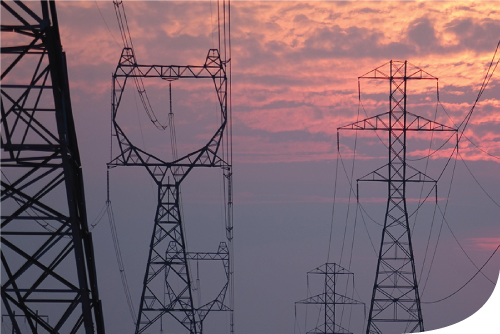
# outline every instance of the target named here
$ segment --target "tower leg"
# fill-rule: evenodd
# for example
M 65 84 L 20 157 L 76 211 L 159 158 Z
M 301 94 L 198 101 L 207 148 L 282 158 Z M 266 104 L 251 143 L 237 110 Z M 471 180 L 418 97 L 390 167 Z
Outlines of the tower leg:
M 150 245 L 147 267 L 144 280 L 138 319 L 136 327 L 136 334 L 142 333 L 158 318 L 168 313 L 178 320 L 181 325 L 194 334 L 201 333 L 201 322 L 197 319 L 197 315 L 193 300 L 190 274 L 186 246 L 179 205 L 179 184 L 158 184 L 158 203 L 153 232 Z M 165 297 L 157 292 L 162 291 L 165 284 Z

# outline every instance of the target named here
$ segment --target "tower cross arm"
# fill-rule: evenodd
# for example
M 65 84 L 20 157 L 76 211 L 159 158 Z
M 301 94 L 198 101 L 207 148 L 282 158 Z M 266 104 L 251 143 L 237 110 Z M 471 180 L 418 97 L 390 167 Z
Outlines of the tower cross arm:
M 312 270 L 307 273 L 308 275 L 311 274 L 345 274 L 352 275 L 354 274 L 341 266 L 335 263 L 326 263 Z
M 439 80 L 436 77 L 423 70 L 408 62 L 406 62 L 407 65 L 405 70 L 405 61 L 392 61 L 384 64 L 366 73 L 357 79 L 382 79 L 386 80 L 401 79 L 416 79 Z
M 443 124 L 433 121 L 421 116 L 416 115 L 410 112 L 407 112 L 407 125 L 406 130 L 411 131 L 449 131 L 456 132 L 459 130 L 452 127 L 447 126 Z
M 229 258 L 229 250 L 227 245 L 225 242 L 221 242 L 220 244 L 217 252 L 188 252 L 186 253 L 186 257 L 191 260 L 228 260 Z
M 408 175 L 405 181 L 408 182 L 430 182 L 436 184 L 437 184 L 437 180 L 436 180 L 416 169 L 408 164 L 407 165 L 407 175 Z
M 184 66 L 176 65 L 155 65 L 119 64 L 115 73 L 115 77 L 132 77 L 151 78 L 158 77 L 164 79 L 193 78 L 225 78 L 225 72 L 218 66 L 209 66 L 205 65 L 201 66 L 189 65 Z
M 367 118 L 363 120 L 351 123 L 347 125 L 337 128 L 337 130 L 389 130 L 389 120 L 390 112 L 385 113 L 381 114 Z
M 303 299 L 299 301 L 295 302 L 295 304 L 324 304 L 325 302 L 325 295 L 326 294 L 323 293 Z
M 385 175 L 388 168 L 389 168 L 389 164 L 386 164 L 369 173 L 358 179 L 357 178 L 357 182 L 369 181 L 382 182 L 390 182 L 391 180 Z M 406 176 L 404 180 L 406 182 L 428 182 L 437 183 L 437 181 L 425 174 L 419 171 L 413 167 L 407 164 L 406 166 L 407 168 Z
M 396 112 L 387 112 L 377 115 L 355 122 L 337 128 L 337 130 L 364 130 L 403 131 L 452 131 L 457 132 L 458 130 L 452 127 L 433 121 L 421 116 L 416 115 L 410 112 L 406 112 L 406 126 L 402 119 L 399 121 L 391 123 L 390 118 L 392 114 L 396 114 Z
M 138 64 L 132 49 L 128 48 L 124 48 L 118 65 L 114 74 L 114 78 L 125 77 L 148 78 L 161 78 L 167 80 L 173 80 L 181 78 L 199 78 L 225 79 L 226 75 L 224 67 L 222 64 L 218 50 L 214 49 L 210 50 L 203 65 L 144 65 Z
M 295 302 L 295 304 L 325 304 L 325 293 L 322 293 L 317 295 L 309 297 L 305 299 Z M 333 294 L 333 299 L 336 305 L 337 304 L 363 304 L 365 303 L 359 301 L 340 294 L 334 293 Z

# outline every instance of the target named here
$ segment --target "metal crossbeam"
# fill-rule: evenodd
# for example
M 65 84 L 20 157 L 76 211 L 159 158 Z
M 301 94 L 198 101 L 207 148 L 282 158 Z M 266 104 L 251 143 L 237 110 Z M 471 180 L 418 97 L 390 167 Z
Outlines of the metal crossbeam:
M 135 78 L 156 78 L 169 79 L 190 78 L 205 79 L 216 78 L 223 79 L 226 73 L 221 69 L 220 58 L 216 49 L 211 50 L 204 65 L 198 66 L 189 65 L 185 66 L 173 65 L 144 65 L 136 64 L 132 49 L 130 48 L 123 48 L 121 60 L 114 75 L 116 78 L 120 77 Z
M 373 130 L 396 131 L 456 131 L 455 129 L 439 123 L 414 114 L 406 111 L 406 119 L 402 119 L 403 113 L 391 122 L 391 117 L 395 118 L 396 112 L 388 112 L 378 115 L 356 122 L 337 128 L 340 130 Z M 405 120 L 407 124 L 403 124 Z

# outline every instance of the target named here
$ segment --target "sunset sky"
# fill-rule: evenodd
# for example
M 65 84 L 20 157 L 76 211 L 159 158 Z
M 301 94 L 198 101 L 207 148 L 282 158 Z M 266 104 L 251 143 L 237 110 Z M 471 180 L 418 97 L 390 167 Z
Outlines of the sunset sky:
M 388 85 L 361 79 L 361 106 L 358 101 L 358 77 L 391 60 L 405 60 L 438 78 L 441 106 L 437 104 L 436 81 L 408 84 L 408 110 L 452 127 L 462 121 L 474 102 L 500 37 L 500 2 L 365 2 L 235 1 L 231 3 L 232 89 L 235 213 L 236 334 L 304 333 L 304 309 L 298 312 L 299 324 L 294 320 L 294 302 L 307 297 L 306 272 L 324 263 L 327 258 L 334 192 L 335 166 L 339 166 L 330 260 L 349 267 L 349 255 L 360 297 L 369 306 L 377 257 L 372 246 L 378 251 L 382 229 L 359 211 L 355 225 L 356 199 L 350 195 L 346 176 L 356 179 L 387 163 L 386 149 L 374 133 L 341 132 L 340 145 L 343 163 L 337 164 L 337 127 L 387 111 Z M 57 2 L 62 42 L 67 56 L 73 108 L 82 160 L 90 222 L 98 215 L 106 198 L 106 167 L 110 154 L 110 111 L 111 75 L 118 62 L 122 46 L 112 1 L 82 2 Z M 457 239 L 477 266 L 481 266 L 500 242 L 500 73 L 498 68 L 479 102 L 464 134 L 481 149 L 462 137 L 457 161 L 454 155 L 438 184 L 438 204 Z M 217 46 L 215 1 L 191 2 L 125 1 L 125 8 L 139 64 L 202 65 L 209 49 Z M 111 194 L 126 269 L 136 308 L 139 300 L 156 203 L 156 190 L 143 169 L 117 168 L 111 172 Z M 423 302 L 437 300 L 455 291 L 477 271 L 459 247 L 438 209 L 433 226 L 431 222 L 436 202 L 431 197 L 418 215 L 413 236 L 418 276 L 423 289 L 440 229 L 439 243 L 429 279 L 421 298 Z M 200 83 L 192 81 L 172 83 L 180 155 L 203 146 L 214 132 L 217 119 L 215 94 L 210 82 Z M 201 173 L 190 175 L 183 189 L 184 212 L 190 246 L 194 247 L 212 227 L 222 234 L 220 174 Z M 101 295 L 108 334 L 133 331 L 119 280 L 109 229 L 104 220 L 93 230 Z M 452 324 L 474 313 L 487 299 L 495 286 L 480 274 L 462 292 L 439 304 L 422 304 L 425 329 L 433 329 Z M 160 134 L 128 91 L 123 119 L 126 130 L 139 146 L 160 155 L 169 148 L 168 131 Z M 428 160 L 419 158 L 428 154 L 430 135 L 411 135 L 407 152 L 413 166 L 438 179 L 453 149 L 453 139 Z M 375 221 L 383 223 L 387 188 L 362 184 L 359 195 L 362 205 Z M 161 119 L 167 119 L 168 84 L 152 80 L 144 81 L 154 108 Z M 494 282 L 500 271 L 500 254 L 496 254 L 483 271 Z M 419 184 L 409 194 L 409 207 L 415 209 L 422 191 Z M 442 145 L 448 137 L 436 134 L 432 139 L 432 151 Z M 365 321 L 362 312 L 350 329 L 359 334 Z M 340 250 L 347 222 L 346 247 Z M 221 241 L 218 233 L 211 247 Z M 316 325 L 309 321 L 307 331 Z M 387 133 L 378 133 L 386 141 Z

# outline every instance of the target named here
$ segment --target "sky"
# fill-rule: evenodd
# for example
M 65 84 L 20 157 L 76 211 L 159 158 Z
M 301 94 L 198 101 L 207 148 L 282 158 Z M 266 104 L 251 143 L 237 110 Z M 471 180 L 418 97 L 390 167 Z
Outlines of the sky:
M 318 309 L 298 307 L 296 318 L 293 303 L 321 290 L 321 285 L 306 287 L 306 272 L 328 261 L 339 263 L 354 273 L 357 296 L 369 306 L 385 207 L 386 188 L 363 183 L 358 190 L 363 212 L 349 191 L 348 178 L 358 178 L 387 163 L 386 134 L 341 132 L 339 146 L 342 160 L 337 153 L 337 127 L 387 111 L 388 88 L 383 84 L 357 78 L 391 60 L 405 60 L 439 78 L 439 105 L 435 80 L 409 84 L 408 101 L 410 111 L 452 127 L 462 121 L 474 102 L 500 37 L 500 2 L 368 2 L 234 1 L 231 5 L 232 94 L 234 173 L 235 325 L 238 334 L 302 333 L 314 327 Z M 414 134 L 409 138 L 408 153 L 411 165 L 438 180 L 437 212 L 433 195 L 410 220 L 422 301 L 427 303 L 447 296 L 463 285 L 477 271 L 472 262 L 481 267 L 500 242 L 500 178 L 499 174 L 500 138 L 500 79 L 497 71 L 478 102 L 459 147 L 459 155 L 446 162 L 453 153 L 453 140 L 443 135 Z M 86 2 L 57 2 L 63 48 L 67 56 L 72 102 L 84 174 L 89 224 L 95 221 L 106 200 L 106 164 L 110 158 L 110 110 L 111 74 L 117 65 L 122 46 L 112 1 Z M 194 2 L 126 1 L 125 9 L 139 64 L 202 64 L 209 49 L 217 46 L 215 1 Z M 143 169 L 117 168 L 111 171 L 110 192 L 134 305 L 138 305 L 156 204 L 156 190 Z M 184 215 L 190 249 L 213 248 L 223 239 L 221 173 L 197 170 L 182 184 Z M 172 82 L 173 102 L 180 155 L 203 146 L 217 127 L 216 95 L 210 83 Z M 124 333 L 134 330 L 123 295 L 108 224 L 103 218 L 93 229 L 100 292 L 108 333 Z M 422 305 L 425 329 L 436 329 L 463 320 L 484 305 L 495 286 L 480 274 L 458 294 L 440 303 Z M 169 150 L 168 132 L 159 132 L 147 118 L 132 89 L 126 92 L 122 121 L 129 137 L 149 152 L 160 155 Z M 168 87 L 166 82 L 144 81 L 158 118 L 166 120 L 168 109 Z M 430 189 L 417 186 L 409 190 L 408 203 L 411 212 Z M 484 269 L 484 274 L 495 283 L 500 269 L 500 254 L 496 254 Z M 350 330 L 360 334 L 365 322 L 362 311 L 354 310 Z M 443 147 L 426 160 L 428 151 Z

